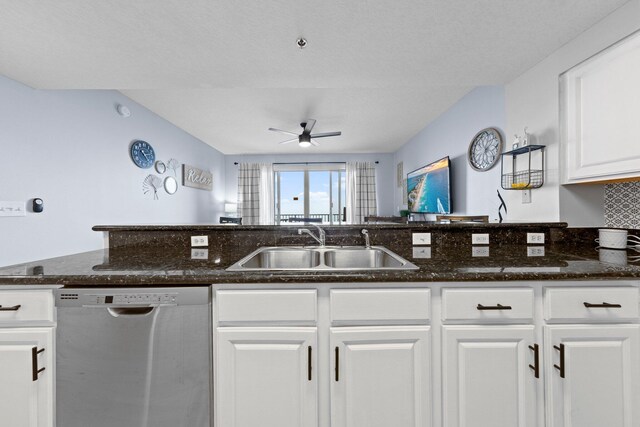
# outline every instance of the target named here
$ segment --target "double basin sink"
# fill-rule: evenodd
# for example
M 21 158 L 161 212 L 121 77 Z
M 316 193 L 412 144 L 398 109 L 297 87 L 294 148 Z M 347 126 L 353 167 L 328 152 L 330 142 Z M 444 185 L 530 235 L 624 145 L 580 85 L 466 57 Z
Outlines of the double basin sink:
M 318 247 L 266 247 L 260 248 L 231 266 L 227 271 L 357 271 L 380 270 L 417 270 L 418 267 L 391 251 L 381 246 L 363 247 L 322 246 Z

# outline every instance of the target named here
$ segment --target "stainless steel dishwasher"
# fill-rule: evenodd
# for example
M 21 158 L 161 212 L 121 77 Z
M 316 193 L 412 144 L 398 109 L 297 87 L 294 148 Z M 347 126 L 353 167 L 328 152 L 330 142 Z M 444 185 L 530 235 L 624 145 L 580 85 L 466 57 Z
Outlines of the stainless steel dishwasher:
M 210 319 L 209 288 L 205 287 L 187 288 L 104 288 L 60 289 L 55 292 L 58 317 L 56 353 L 56 393 L 57 427 L 210 427 L 211 371 Z

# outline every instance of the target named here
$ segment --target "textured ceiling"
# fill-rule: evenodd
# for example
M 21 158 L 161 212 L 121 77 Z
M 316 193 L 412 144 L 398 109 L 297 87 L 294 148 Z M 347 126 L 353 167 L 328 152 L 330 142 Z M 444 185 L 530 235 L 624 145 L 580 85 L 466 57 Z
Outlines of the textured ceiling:
M 318 119 L 318 131 L 342 130 L 346 133 L 334 142 L 335 151 L 393 151 L 474 86 L 506 83 L 618 7 L 627 0 L 346 0 L 340 1 L 282 0 L 260 1 L 183 0 L 110 1 L 60 0 L 53 2 L 0 0 L 0 73 L 37 88 L 60 89 L 116 89 L 225 153 L 286 152 L 299 148 L 272 145 L 279 137 L 265 133 L 268 126 L 294 128 L 306 115 Z M 301 51 L 294 44 L 300 34 L 308 39 L 308 47 Z

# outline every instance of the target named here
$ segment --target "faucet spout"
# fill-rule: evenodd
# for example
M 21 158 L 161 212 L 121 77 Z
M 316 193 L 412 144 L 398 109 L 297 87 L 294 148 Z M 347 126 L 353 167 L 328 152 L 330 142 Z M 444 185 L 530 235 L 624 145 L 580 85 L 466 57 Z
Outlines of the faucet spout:
M 362 229 L 361 232 L 364 236 L 365 240 L 365 246 L 368 250 L 371 246 L 370 243 L 370 239 L 369 234 L 367 229 Z
M 318 236 L 317 236 L 310 230 L 305 228 L 301 229 L 298 229 L 298 234 L 300 235 L 304 233 L 307 234 L 317 241 L 321 247 L 325 247 L 326 238 L 326 234 L 324 230 L 320 227 L 315 224 L 310 224 L 318 229 Z

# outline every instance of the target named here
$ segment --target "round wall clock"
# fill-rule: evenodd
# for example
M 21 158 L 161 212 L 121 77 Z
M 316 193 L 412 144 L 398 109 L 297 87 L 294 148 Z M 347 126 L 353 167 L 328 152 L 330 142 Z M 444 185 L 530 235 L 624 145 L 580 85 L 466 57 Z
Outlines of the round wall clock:
M 140 140 L 136 140 L 131 144 L 130 151 L 131 158 L 134 163 L 139 167 L 145 169 L 149 168 L 153 166 L 155 161 L 155 153 L 153 147 L 148 143 L 144 141 Z
M 494 128 L 486 128 L 476 134 L 469 145 L 468 154 L 468 161 L 471 167 L 477 171 L 486 171 L 492 168 L 497 162 L 502 151 L 502 138 L 498 130 Z

